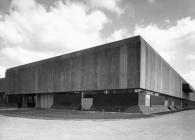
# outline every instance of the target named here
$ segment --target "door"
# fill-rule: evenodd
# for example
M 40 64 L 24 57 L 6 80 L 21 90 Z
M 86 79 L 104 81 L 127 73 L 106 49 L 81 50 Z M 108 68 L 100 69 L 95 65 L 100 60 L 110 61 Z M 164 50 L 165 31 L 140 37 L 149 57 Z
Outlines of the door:
M 33 94 L 31 94 L 27 96 L 27 107 L 31 107 L 29 108 L 35 107 L 35 95 Z

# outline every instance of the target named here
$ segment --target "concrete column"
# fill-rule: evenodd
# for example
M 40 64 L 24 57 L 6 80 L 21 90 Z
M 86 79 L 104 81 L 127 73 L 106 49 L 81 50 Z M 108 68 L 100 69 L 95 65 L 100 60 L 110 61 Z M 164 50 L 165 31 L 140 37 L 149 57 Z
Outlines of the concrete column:
M 145 106 L 145 93 L 135 93 L 133 94 L 138 94 L 138 105 L 142 105 Z
M 41 95 L 37 94 L 35 96 L 35 106 L 36 108 L 40 108 L 40 96 Z
M 84 92 L 81 92 L 81 98 L 84 98 Z
M 145 94 L 145 106 L 150 106 L 148 107 L 152 106 L 150 104 L 150 94 Z
M 23 105 L 21 106 L 26 107 L 27 107 L 27 96 L 23 95 L 22 98 L 23 102 L 22 100 Z
M 172 100 L 172 106 L 176 105 L 175 104 L 174 100 L 173 102 Z
M 168 106 L 168 101 L 169 100 L 165 99 L 165 106 Z
M 7 94 L 6 99 L 7 104 L 9 100 L 9 96 Z
M 37 102 L 39 107 L 42 108 L 51 108 L 53 104 L 53 95 L 51 94 L 40 94 L 40 96 L 38 96 L 38 98 Z

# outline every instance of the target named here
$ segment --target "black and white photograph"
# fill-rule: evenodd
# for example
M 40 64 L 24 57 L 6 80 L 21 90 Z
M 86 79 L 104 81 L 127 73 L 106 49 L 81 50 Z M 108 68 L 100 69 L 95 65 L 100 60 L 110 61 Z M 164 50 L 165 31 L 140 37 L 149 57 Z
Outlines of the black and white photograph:
M 189 0 L 0 0 L 0 140 L 195 140 L 195 0 Z

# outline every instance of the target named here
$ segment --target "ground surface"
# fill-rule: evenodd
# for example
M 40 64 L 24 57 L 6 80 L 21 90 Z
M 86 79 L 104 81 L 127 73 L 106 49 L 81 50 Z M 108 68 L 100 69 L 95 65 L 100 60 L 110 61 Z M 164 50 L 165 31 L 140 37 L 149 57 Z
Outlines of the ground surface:
M 77 139 L 86 140 L 113 140 L 140 139 L 149 140 L 154 139 L 161 140 L 159 139 L 184 140 L 190 140 L 195 138 L 195 110 L 190 110 L 186 111 L 169 114 L 146 118 L 132 119 L 102 119 L 88 120 L 84 119 L 78 120 L 63 120 L 59 119 L 55 120 L 34 119 L 14 117 L 11 117 L 0 115 L 0 140 L 63 140 L 67 139 L 73 140 Z
M 116 112 L 108 112 L 90 111 L 80 111 L 76 110 L 54 109 L 25 109 L 25 108 L 18 110 L 17 108 L 1 109 L 0 107 L 0 115 L 12 116 L 19 117 L 27 118 L 40 119 L 59 119 L 64 120 L 75 119 L 79 120 L 88 119 L 110 119 L 127 119 L 140 118 L 153 117 L 153 115 L 137 113 L 133 113 L 129 114 L 130 113 Z

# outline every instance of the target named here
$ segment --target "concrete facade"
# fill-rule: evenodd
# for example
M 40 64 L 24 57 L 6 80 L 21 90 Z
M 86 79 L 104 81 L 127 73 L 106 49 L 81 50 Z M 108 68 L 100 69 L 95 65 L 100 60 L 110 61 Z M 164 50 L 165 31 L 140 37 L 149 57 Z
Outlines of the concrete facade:
M 187 99 L 195 101 L 194 99 L 195 95 L 194 93 L 185 93 L 182 88 L 183 87 L 182 84 L 187 84 L 187 83 L 171 66 L 143 39 L 141 37 L 141 65 L 140 88 L 141 88 L 157 92 L 166 94 L 172 96 Z
M 6 85 L 5 78 L 0 78 L 0 90 L 1 94 L 3 91 L 4 93 L 6 89 Z
M 4 104 L 5 100 L 6 100 L 5 97 L 6 85 L 5 78 L 0 78 L 0 105 Z
M 41 93 L 47 93 L 60 92 L 75 91 L 98 90 L 112 89 L 137 88 L 139 87 L 139 81 L 140 71 L 139 67 L 140 55 L 139 38 L 137 37 L 132 38 L 107 44 L 92 48 L 69 54 L 64 55 L 41 61 L 9 69 L 6 72 L 6 79 L 9 84 L 9 88 L 7 89 L 6 94 L 18 94 Z
M 16 102 L 21 101 L 24 107 L 30 105 L 40 108 L 47 108 L 64 105 L 74 106 L 77 108 L 86 108 L 90 106 L 91 108 L 110 109 L 118 107 L 117 110 L 124 110 L 124 107 L 127 107 L 139 105 L 150 107 L 155 106 L 175 106 L 179 104 L 182 106 L 195 106 L 195 95 L 191 87 L 168 63 L 139 36 L 130 38 L 106 44 L 95 47 L 72 53 L 24 65 L 9 69 L 6 72 L 5 82 L 7 86 L 5 91 L 10 101 L 17 95 L 22 96 Z

